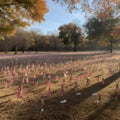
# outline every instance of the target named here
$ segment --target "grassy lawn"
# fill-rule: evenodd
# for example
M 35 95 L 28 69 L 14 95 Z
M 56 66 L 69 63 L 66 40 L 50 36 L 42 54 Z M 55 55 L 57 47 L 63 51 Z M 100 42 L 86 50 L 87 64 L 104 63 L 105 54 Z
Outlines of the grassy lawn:
M 42 56 L 40 54 L 30 57 L 25 55 L 21 58 L 18 54 L 17 62 L 15 64 L 14 59 L 2 60 L 0 76 L 0 120 L 120 120 L 120 109 L 119 111 L 120 103 L 120 93 L 116 93 L 116 84 L 120 84 L 120 78 L 119 80 L 120 74 L 119 67 L 120 53 L 108 54 L 101 54 L 91 53 L 77 54 L 75 55 L 72 53 L 67 54 L 55 53 L 48 55 L 46 54 Z M 19 85 L 22 85 L 22 96 L 19 98 L 17 97 Z M 65 103 L 59 103 L 64 100 L 68 101 Z M 6 82 L 7 79 L 7 88 L 5 88 Z M 41 102 L 42 99 L 44 102 L 44 106 Z M 41 109 L 45 109 L 42 113 Z M 50 94 L 48 96 L 48 89 Z M 13 64 L 9 64 L 10 61 Z M 26 82 L 28 78 L 28 83 Z M 62 85 L 64 86 L 62 90 Z

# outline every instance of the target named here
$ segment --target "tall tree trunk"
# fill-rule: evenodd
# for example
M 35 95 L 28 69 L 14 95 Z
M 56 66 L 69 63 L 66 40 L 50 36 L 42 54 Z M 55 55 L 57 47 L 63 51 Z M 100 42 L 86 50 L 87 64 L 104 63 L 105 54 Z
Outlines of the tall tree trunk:
M 15 54 L 17 54 L 17 45 L 15 43 Z
M 25 46 L 23 46 L 22 51 L 23 55 L 25 51 Z
M 22 52 L 24 55 L 25 50 L 23 48 Z
M 37 54 L 38 50 L 38 43 L 36 39 L 35 44 L 35 51 Z
M 112 40 L 110 40 L 110 53 L 114 52 L 113 51 L 113 47 Z
M 35 51 L 37 54 L 38 51 L 37 44 L 35 47 Z
M 54 39 L 54 48 L 53 48 L 55 52 L 56 50 L 56 41 Z
M 5 54 L 9 53 L 7 52 L 9 51 L 5 50 Z
M 77 43 L 75 38 L 74 43 L 74 52 L 78 51 L 77 50 Z
M 107 52 L 109 52 L 109 43 L 107 43 L 106 48 Z

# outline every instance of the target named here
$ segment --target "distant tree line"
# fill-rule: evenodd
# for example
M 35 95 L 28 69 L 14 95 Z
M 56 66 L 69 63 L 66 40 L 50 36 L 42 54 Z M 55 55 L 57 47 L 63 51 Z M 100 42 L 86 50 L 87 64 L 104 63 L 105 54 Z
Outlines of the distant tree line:
M 60 36 L 50 35 L 44 35 L 38 34 L 34 32 L 30 32 L 20 29 L 19 29 L 14 36 L 10 37 L 5 37 L 5 39 L 4 40 L 0 40 L 0 52 L 4 52 L 7 53 L 11 51 L 13 51 L 16 55 L 18 51 L 21 51 L 23 53 L 26 51 L 33 51 L 37 52 L 42 51 L 73 51 L 74 49 L 74 45 L 71 43 L 67 44 L 63 44 L 65 43 L 58 37 Z M 89 50 L 104 49 L 106 48 L 101 44 L 89 41 L 85 38 L 82 38 L 81 42 L 77 45 L 77 51 Z
M 119 49 L 119 33 L 120 29 L 119 24 L 119 19 L 115 19 L 103 21 L 96 18 L 92 18 L 88 20 L 88 21 L 84 26 L 85 31 L 83 32 L 85 33 L 84 35 L 80 27 L 72 23 L 67 24 L 63 25 L 58 28 L 59 32 L 59 34 L 57 35 L 45 35 L 39 34 L 36 32 L 31 31 L 27 31 L 24 29 L 18 29 L 14 35 L 10 37 L 4 36 L 4 40 L 0 40 L 0 51 L 3 52 L 7 53 L 10 51 L 14 51 L 14 52 L 16 55 L 18 51 L 21 51 L 23 53 L 26 51 L 35 51 L 36 53 L 40 51 L 72 51 L 77 52 L 75 51 L 102 50 L 106 50 L 112 52 L 113 47 Z

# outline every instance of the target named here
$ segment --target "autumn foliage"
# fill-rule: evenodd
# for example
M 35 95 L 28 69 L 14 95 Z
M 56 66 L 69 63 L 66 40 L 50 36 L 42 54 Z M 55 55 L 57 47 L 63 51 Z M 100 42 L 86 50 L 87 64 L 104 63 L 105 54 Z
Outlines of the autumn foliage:
M 16 28 L 29 26 L 30 25 L 36 21 L 36 22 L 40 22 L 43 20 L 45 15 L 48 11 L 46 0 L 0 0 L 0 39 L 3 38 L 5 37 L 3 36 L 9 36 L 14 34 L 16 29 Z M 120 0 L 52 0 L 54 4 L 54 2 L 56 2 L 63 5 L 67 3 L 68 9 L 71 13 L 74 10 L 79 9 L 87 15 L 94 15 L 97 19 L 101 20 L 105 20 L 112 19 L 116 17 L 119 17 L 120 4 Z
M 120 25 L 116 26 L 112 32 L 111 31 L 110 35 L 119 40 L 120 40 Z
M 68 6 L 68 10 L 71 11 L 78 9 L 81 9 L 84 13 L 89 14 L 91 13 L 98 17 L 98 18 L 103 19 L 109 19 L 114 16 L 113 15 L 113 14 L 117 14 L 119 12 L 120 4 L 120 0 L 54 0 L 52 1 L 57 2 L 63 4 L 67 4 Z
M 47 4 L 46 6 L 46 1 L 44 0 L 13 0 L 15 1 L 11 0 L 0 0 L 0 16 L 1 14 L 0 21 L 0 33 L 1 37 L 5 35 L 7 35 L 8 36 L 13 34 L 15 29 L 19 27 L 25 27 L 29 25 L 35 21 L 40 22 L 43 20 L 44 20 L 44 16 L 48 11 Z

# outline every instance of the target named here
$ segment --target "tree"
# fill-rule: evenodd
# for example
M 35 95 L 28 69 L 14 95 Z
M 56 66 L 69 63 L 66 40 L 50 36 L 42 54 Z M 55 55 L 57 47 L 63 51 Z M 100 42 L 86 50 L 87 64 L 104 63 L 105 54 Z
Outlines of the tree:
M 15 29 L 19 27 L 24 27 L 29 25 L 34 21 L 41 22 L 41 20 L 44 20 L 44 16 L 48 11 L 48 9 L 46 5 L 46 0 L 0 0 L 0 39 L 3 39 L 3 36 L 7 35 L 8 36 L 12 35 L 15 33 Z M 120 0 L 52 0 L 52 1 L 63 4 L 67 4 L 68 6 L 69 11 L 71 11 L 79 7 L 81 10 L 87 14 L 91 13 L 93 16 L 93 14 L 99 18 L 106 19 L 112 18 L 111 17 L 111 13 L 115 13 L 113 14 L 119 16 L 120 14 L 118 14 L 120 9 Z M 31 20 L 32 22 L 30 22 Z
M 35 21 L 40 22 L 45 19 L 44 18 L 45 12 L 46 14 L 48 10 L 46 5 L 46 1 L 44 0 L 0 0 L 0 38 L 2 38 L 7 35 L 8 36 L 13 35 L 13 33 L 15 33 L 16 28 L 23 27 L 25 27 L 29 25 L 33 22 Z
M 78 45 L 80 41 L 82 36 L 80 27 L 79 27 L 72 23 L 68 23 L 70 24 L 66 24 L 60 27 L 59 28 L 60 33 L 59 31 L 59 37 L 65 45 L 70 44 L 72 43 L 74 46 L 74 52 L 78 51 L 77 50 L 77 45 Z
M 34 49 L 37 54 L 38 51 L 38 43 L 40 35 L 32 31 L 31 34 L 32 36 Z
M 113 36 L 115 39 L 120 40 L 120 25 L 117 25 L 114 30 L 110 33 L 112 37 Z
M 51 47 L 52 47 L 52 50 L 56 51 L 56 50 L 58 46 L 59 43 L 60 45 L 58 37 L 59 36 L 51 35 L 49 39 Z
M 102 40 L 106 42 L 107 46 L 109 45 L 110 54 L 111 52 L 112 54 L 112 51 L 113 45 L 116 41 L 111 34 L 111 33 L 114 29 L 117 24 L 119 23 L 119 19 L 117 18 L 109 19 L 105 20 L 101 20 L 96 18 L 91 18 L 93 19 L 89 19 L 85 26 L 87 35 L 89 36 L 87 37 L 91 40 Z
M 30 47 L 32 43 L 32 38 L 31 40 L 32 36 L 31 33 L 25 30 L 21 29 L 20 29 L 16 32 L 18 33 L 16 37 L 17 37 L 17 41 L 20 52 L 21 50 L 22 52 L 23 53 L 30 48 Z
M 30 33 L 29 32 L 22 29 L 20 29 L 16 30 L 16 32 L 12 37 L 6 38 L 5 36 L 5 40 L 2 41 L 5 41 L 6 44 L 8 44 L 10 40 L 10 43 L 11 41 L 10 46 L 12 45 L 12 47 L 15 52 L 16 55 L 18 50 L 23 52 L 23 54 L 25 50 L 28 50 L 31 45 L 32 41 L 31 43 L 32 38 L 31 40 L 32 37 Z
M 120 0 L 53 0 L 54 2 L 62 4 L 62 5 L 66 4 L 68 5 L 68 9 L 71 13 L 73 10 L 79 9 L 79 8 L 84 12 L 87 14 L 91 13 L 98 16 L 99 14 L 99 17 L 106 19 L 110 17 L 111 17 L 111 12 L 118 13 L 120 12 L 118 11 L 120 8 Z
M 11 51 L 13 47 L 13 44 L 11 43 L 13 43 L 11 39 L 7 37 L 5 37 L 5 40 L 0 40 L 0 51 L 4 51 L 7 55 L 8 51 Z

